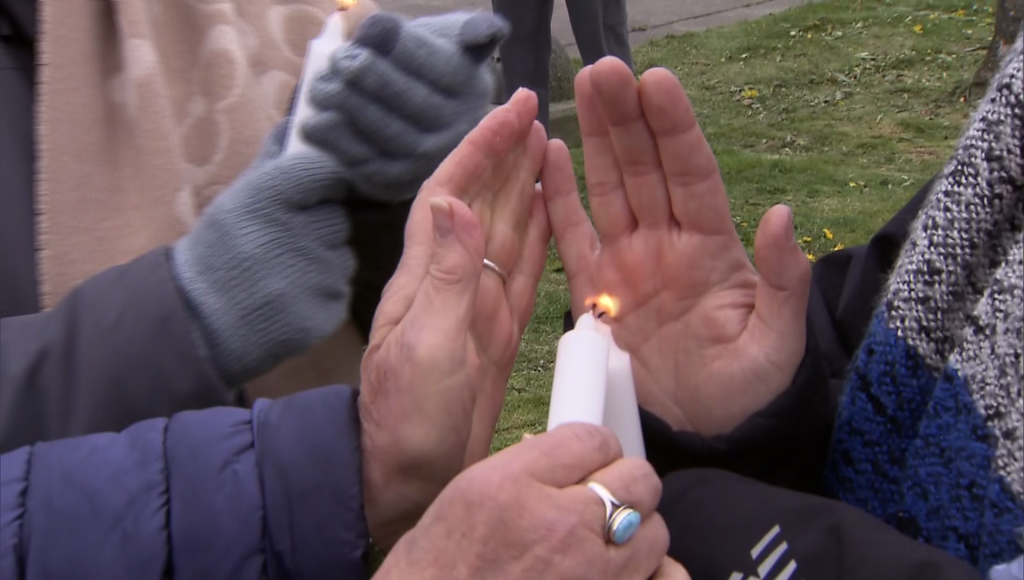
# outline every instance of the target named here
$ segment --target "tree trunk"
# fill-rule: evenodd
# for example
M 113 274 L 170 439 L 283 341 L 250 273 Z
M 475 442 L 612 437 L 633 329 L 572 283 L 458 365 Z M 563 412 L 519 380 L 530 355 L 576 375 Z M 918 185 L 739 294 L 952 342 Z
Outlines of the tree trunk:
M 996 0 L 996 14 L 994 35 L 985 58 L 973 77 L 969 90 L 969 96 L 976 97 L 983 95 L 990 81 L 1006 52 L 1012 45 L 1021 31 L 1022 23 L 1024 19 L 1024 0 Z

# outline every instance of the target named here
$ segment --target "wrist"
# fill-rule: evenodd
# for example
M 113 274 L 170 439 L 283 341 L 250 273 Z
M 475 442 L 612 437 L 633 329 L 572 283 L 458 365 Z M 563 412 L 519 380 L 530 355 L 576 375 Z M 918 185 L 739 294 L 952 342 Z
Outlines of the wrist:
M 434 482 L 415 473 L 408 469 L 399 469 L 381 464 L 368 459 L 364 450 L 363 473 L 364 511 L 372 544 L 379 550 L 391 550 L 408 531 L 415 527 L 421 517 L 440 490 Z M 430 473 L 429 469 L 418 473 Z

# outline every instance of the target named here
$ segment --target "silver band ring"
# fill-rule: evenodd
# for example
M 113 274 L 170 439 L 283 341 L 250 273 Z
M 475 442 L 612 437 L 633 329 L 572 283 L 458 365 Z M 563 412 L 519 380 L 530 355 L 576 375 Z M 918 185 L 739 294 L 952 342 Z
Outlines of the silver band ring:
M 588 488 L 596 494 L 601 499 L 605 506 L 605 515 L 606 521 L 604 533 L 606 542 L 610 544 L 621 545 L 629 541 L 636 533 L 642 522 L 641 514 L 630 506 L 620 502 L 601 484 L 591 481 L 586 484 Z
M 483 263 L 485 269 L 491 271 L 500 277 L 503 285 L 507 285 L 508 281 L 508 277 L 507 273 L 491 260 L 484 258 Z

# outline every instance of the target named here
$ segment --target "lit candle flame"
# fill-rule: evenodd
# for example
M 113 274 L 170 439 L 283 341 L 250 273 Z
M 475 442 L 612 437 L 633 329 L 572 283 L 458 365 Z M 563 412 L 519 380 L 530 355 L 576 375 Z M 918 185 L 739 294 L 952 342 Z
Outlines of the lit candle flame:
M 337 5 L 339 10 L 344 11 L 349 10 L 353 8 L 358 4 L 358 0 L 336 0 Z
M 595 297 L 590 297 L 585 300 L 585 306 L 595 311 L 595 315 L 599 317 L 603 314 L 611 318 L 615 318 L 619 313 L 621 309 L 621 304 L 619 299 L 607 293 L 602 293 Z

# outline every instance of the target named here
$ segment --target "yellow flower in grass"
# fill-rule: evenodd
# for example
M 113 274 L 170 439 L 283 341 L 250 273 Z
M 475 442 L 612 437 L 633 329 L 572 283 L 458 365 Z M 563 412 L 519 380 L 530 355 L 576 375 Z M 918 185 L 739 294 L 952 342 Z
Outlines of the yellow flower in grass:
M 812 261 L 812 263 L 816 261 L 816 256 L 812 253 L 807 251 L 806 256 L 811 263 Z
M 922 24 L 918 24 L 913 27 L 913 31 L 918 34 L 922 34 L 924 30 L 924 26 Z
M 800 242 L 804 244 L 809 243 L 813 241 L 813 238 L 811 237 L 805 237 L 801 238 Z
M 822 230 L 827 240 L 833 240 L 834 236 L 833 232 L 830 230 L 826 228 Z
M 845 247 L 843 243 L 839 242 L 833 247 L 833 251 L 838 251 L 844 249 L 844 247 Z

